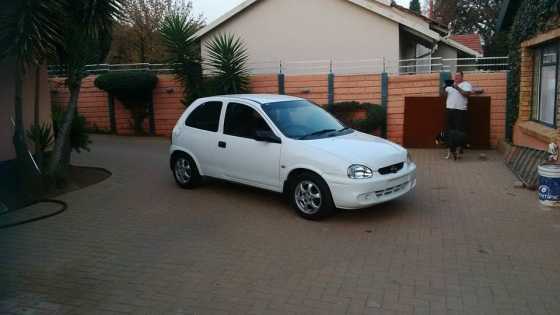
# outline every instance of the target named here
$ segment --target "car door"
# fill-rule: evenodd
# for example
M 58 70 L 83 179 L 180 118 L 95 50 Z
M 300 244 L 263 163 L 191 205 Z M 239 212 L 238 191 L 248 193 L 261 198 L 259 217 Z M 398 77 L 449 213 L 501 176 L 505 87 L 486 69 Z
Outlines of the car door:
M 219 177 L 221 173 L 220 161 L 217 155 L 218 132 L 223 104 L 221 101 L 209 101 L 199 105 L 185 118 L 185 126 L 181 132 L 179 144 L 192 154 L 197 163 L 202 175 L 215 177 Z
M 257 130 L 274 133 L 266 121 L 255 109 L 248 105 L 234 102 L 227 103 L 224 121 L 223 132 L 220 136 L 221 150 L 219 154 L 225 178 L 251 185 L 279 191 L 281 188 L 279 181 L 279 174 L 281 147 L 281 143 L 276 143 L 265 141 L 256 141 Z

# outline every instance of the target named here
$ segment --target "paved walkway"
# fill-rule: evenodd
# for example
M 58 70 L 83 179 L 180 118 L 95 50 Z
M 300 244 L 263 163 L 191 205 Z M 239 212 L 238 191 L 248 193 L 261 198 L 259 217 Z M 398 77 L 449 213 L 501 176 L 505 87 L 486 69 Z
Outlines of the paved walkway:
M 463 161 L 456 163 L 442 159 L 440 150 L 417 150 L 413 152 L 419 169 L 417 190 L 402 199 L 366 210 L 342 213 L 324 222 L 311 222 L 298 218 L 279 195 L 265 191 L 213 181 L 194 191 L 182 191 L 173 182 L 167 160 L 168 140 L 95 136 L 92 151 L 75 157 L 76 164 L 106 167 L 114 175 L 104 182 L 62 197 L 69 205 L 69 211 L 50 219 L 0 231 L 0 313 L 5 314 L 239 314 L 560 314 L 560 210 L 547 210 L 538 206 L 534 192 L 512 188 L 514 178 L 503 165 L 498 155 L 490 152 L 488 161 L 479 161 L 471 151 Z

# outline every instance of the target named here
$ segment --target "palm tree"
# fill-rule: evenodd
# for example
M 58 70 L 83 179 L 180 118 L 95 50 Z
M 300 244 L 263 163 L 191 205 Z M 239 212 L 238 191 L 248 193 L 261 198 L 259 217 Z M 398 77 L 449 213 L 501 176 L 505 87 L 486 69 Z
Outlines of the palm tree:
M 58 132 L 48 169 L 48 174 L 53 175 L 67 167 L 71 150 L 69 144 L 69 134 L 76 111 L 82 80 L 87 74 L 84 67 L 88 64 L 99 63 L 105 59 L 110 47 L 112 28 L 115 21 L 122 18 L 122 7 L 124 0 L 65 0 L 63 10 L 64 14 L 63 19 L 62 39 L 57 48 L 58 62 L 64 67 L 66 74 L 66 84 L 70 92 L 70 96 L 62 124 Z
M 176 79 L 182 84 L 185 91 L 184 104 L 189 104 L 204 94 L 203 89 L 202 71 L 199 45 L 194 36 L 201 26 L 200 22 L 184 14 L 172 13 L 166 16 L 160 28 L 160 32 L 169 57 L 167 61 L 171 66 Z
M 32 164 L 28 157 L 27 145 L 25 139 L 25 130 L 23 121 L 22 86 L 25 75 L 35 68 L 35 73 L 38 73 L 37 69 L 45 62 L 46 58 L 53 56 L 57 45 L 61 39 L 61 25 L 58 16 L 64 0 L 21 0 L 17 1 L 4 1 L 0 6 L 0 60 L 11 58 L 15 59 L 14 76 L 15 82 L 14 115 L 14 136 L 13 141 L 16 153 L 17 168 L 22 187 L 22 191 L 26 191 L 31 181 L 28 176 Z
M 233 35 L 229 34 L 220 34 L 213 38 L 206 46 L 208 53 L 208 59 L 205 64 L 209 67 L 210 74 L 217 94 L 237 94 L 249 91 L 249 71 L 247 67 L 248 55 L 247 50 L 241 40 Z

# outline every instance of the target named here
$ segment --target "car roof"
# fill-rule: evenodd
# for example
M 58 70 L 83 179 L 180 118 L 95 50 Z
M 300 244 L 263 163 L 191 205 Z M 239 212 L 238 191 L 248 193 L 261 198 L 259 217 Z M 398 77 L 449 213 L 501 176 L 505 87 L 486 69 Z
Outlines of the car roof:
M 221 100 L 225 99 L 232 100 L 245 100 L 252 101 L 257 103 L 264 104 L 279 102 L 288 101 L 303 100 L 302 98 L 291 96 L 286 95 L 270 94 L 236 94 L 234 95 L 224 95 L 209 97 L 204 99 L 212 100 L 216 100 L 220 99 Z

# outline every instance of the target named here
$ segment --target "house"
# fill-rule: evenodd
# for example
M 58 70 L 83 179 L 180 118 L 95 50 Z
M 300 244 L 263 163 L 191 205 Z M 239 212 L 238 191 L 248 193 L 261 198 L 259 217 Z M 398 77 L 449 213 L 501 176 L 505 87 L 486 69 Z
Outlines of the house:
M 0 73 L 6 74 L 0 77 L 0 99 L 3 103 L 0 107 L 0 164 L 7 163 L 15 158 L 15 151 L 13 143 L 14 126 L 13 125 L 14 110 L 15 90 L 15 76 L 10 74 L 15 74 L 15 61 L 9 57 L 0 61 Z M 36 78 L 35 71 L 27 71 L 23 78 L 22 95 L 22 104 L 24 124 L 26 130 L 33 125 L 36 115 L 40 122 L 46 121 L 51 122 L 51 113 L 50 90 L 48 84 L 48 77 L 46 65 L 39 70 L 39 88 L 38 103 L 39 112 L 35 113 L 35 104 Z
M 517 145 L 546 151 L 549 143 L 558 143 L 560 139 L 559 127 L 560 117 L 560 112 L 558 108 L 558 103 L 560 99 L 560 91 L 558 83 L 560 76 L 559 66 L 560 62 L 560 27 L 557 26 L 536 35 L 521 43 L 520 79 L 518 113 L 513 132 L 513 142 Z M 499 16 L 497 26 L 499 31 L 510 31 L 515 16 L 521 5 L 522 0 L 506 0 Z
M 282 62 L 290 70 L 289 62 L 304 64 L 314 71 L 318 64 L 325 65 L 332 61 L 336 72 L 352 73 L 365 71 L 359 67 L 361 61 L 370 61 L 392 73 L 429 72 L 433 66 L 429 59 L 436 57 L 454 59 L 461 57 L 480 57 L 482 53 L 450 38 L 446 27 L 430 19 L 397 5 L 389 0 L 247 0 L 202 29 L 195 35 L 201 42 L 203 59 L 208 55 L 205 45 L 216 35 L 222 33 L 236 34 L 245 42 L 249 56 L 249 62 L 254 73 L 270 73 Z M 445 69 L 454 70 L 455 61 L 449 61 Z M 427 62 L 412 60 L 407 59 L 426 59 Z
M 450 39 L 464 45 L 465 46 L 472 49 L 477 52 L 481 54 L 483 54 L 482 42 L 481 37 L 479 34 L 473 33 L 471 34 L 466 34 L 452 35 L 448 38 Z

